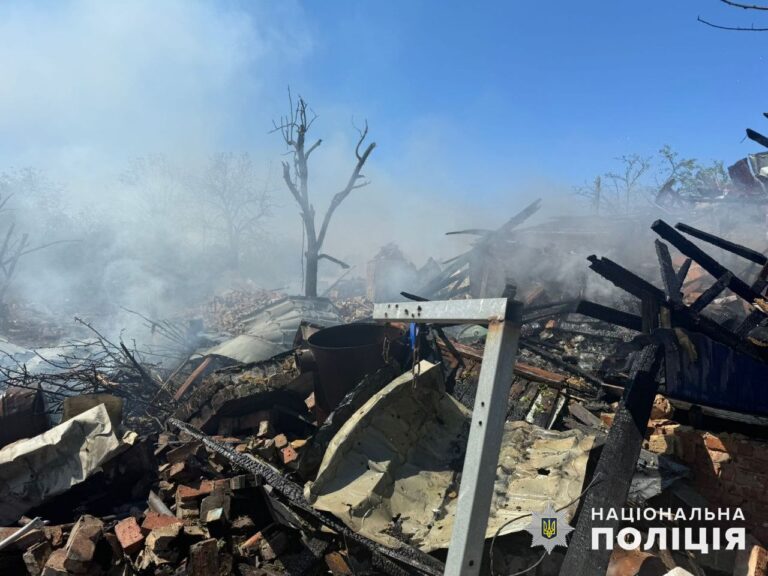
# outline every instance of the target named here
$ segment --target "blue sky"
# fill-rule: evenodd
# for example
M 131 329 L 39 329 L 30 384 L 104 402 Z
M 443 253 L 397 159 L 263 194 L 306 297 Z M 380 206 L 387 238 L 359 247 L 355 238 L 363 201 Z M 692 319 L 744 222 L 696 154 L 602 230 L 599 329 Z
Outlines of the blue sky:
M 252 150 L 266 158 L 280 159 L 280 139 L 267 133 L 271 119 L 284 110 L 286 85 L 306 96 L 321 116 L 315 128 L 327 141 L 319 170 L 330 176 L 347 167 L 353 122 L 367 118 L 379 146 L 371 162 L 377 182 L 416 195 L 428 191 L 495 199 L 535 195 L 546 189 L 565 190 L 613 167 L 613 158 L 625 153 L 651 154 L 667 143 L 686 156 L 732 162 L 757 148 L 743 137 L 745 127 L 768 130 L 764 52 L 768 34 L 716 31 L 695 21 L 698 15 L 726 24 L 768 24 L 768 15 L 729 8 L 717 0 L 534 2 L 473 2 L 449 0 L 320 0 L 296 2 L 137 0 L 130 2 L 82 0 L 31 3 L 11 0 L 0 5 L 0 134 L 0 168 L 29 164 L 80 175 L 119 171 L 136 155 L 222 149 Z
M 313 47 L 292 82 L 319 103 L 343 102 L 367 115 L 382 146 L 377 160 L 393 171 L 420 129 L 426 131 L 457 179 L 499 188 L 499 179 L 518 181 L 549 175 L 574 184 L 611 167 L 612 157 L 630 153 L 650 154 L 667 143 L 687 156 L 733 162 L 756 147 L 743 139 L 745 127 L 768 130 L 766 93 L 765 54 L 768 34 L 718 31 L 696 22 L 697 15 L 728 24 L 768 23 L 768 15 L 729 8 L 716 0 L 625 2 L 586 0 L 578 2 L 489 2 L 397 0 L 382 2 L 307 2 L 302 4 L 314 38 Z

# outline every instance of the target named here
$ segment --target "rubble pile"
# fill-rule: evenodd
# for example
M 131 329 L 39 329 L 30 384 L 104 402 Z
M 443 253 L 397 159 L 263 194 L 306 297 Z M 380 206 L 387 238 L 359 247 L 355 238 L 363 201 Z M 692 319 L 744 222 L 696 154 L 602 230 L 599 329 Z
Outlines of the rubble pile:
M 256 310 L 283 297 L 279 292 L 254 289 L 252 290 L 230 290 L 215 296 L 208 302 L 203 305 L 198 312 L 200 317 L 208 328 L 215 331 L 229 333 L 233 335 L 239 335 L 243 330 L 243 319 Z
M 229 292 L 183 329 L 170 323 L 152 323 L 153 329 L 174 345 L 170 359 L 159 360 L 137 347 L 111 341 L 92 329 L 96 342 L 69 350 L 47 364 L 50 370 L 30 370 L 31 360 L 3 363 L 4 388 L 0 413 L 0 574 L 224 575 L 323 574 L 443 575 L 456 519 L 468 442 L 489 326 L 454 322 L 443 324 L 373 319 L 373 304 L 361 294 L 336 299 L 296 297 L 267 292 Z M 687 225 L 653 222 L 655 262 L 631 269 L 606 256 L 588 258 L 594 274 L 615 286 L 610 300 L 589 300 L 585 282 L 549 284 L 514 277 L 513 259 L 501 250 L 525 235 L 518 227 L 539 207 L 535 202 L 497 231 L 462 231 L 480 237 L 474 248 L 440 269 L 418 270 L 393 246 L 387 247 L 371 265 L 369 280 L 379 294 L 387 269 L 403 270 L 415 292 L 402 291 L 403 307 L 438 298 L 515 298 L 523 303 L 517 353 L 509 388 L 480 574 L 507 574 L 539 566 L 538 574 L 679 574 L 741 576 L 765 574 L 768 536 L 768 414 L 767 257 L 752 248 Z M 649 547 L 644 550 L 584 553 L 593 519 L 584 509 L 609 508 L 742 508 L 748 539 L 744 550 L 721 549 L 705 554 Z M 549 503 L 575 528 L 568 547 L 540 558 L 525 529 Z M 750 263 L 746 270 L 728 255 L 717 259 L 689 237 Z M 649 527 L 637 526 L 646 542 Z

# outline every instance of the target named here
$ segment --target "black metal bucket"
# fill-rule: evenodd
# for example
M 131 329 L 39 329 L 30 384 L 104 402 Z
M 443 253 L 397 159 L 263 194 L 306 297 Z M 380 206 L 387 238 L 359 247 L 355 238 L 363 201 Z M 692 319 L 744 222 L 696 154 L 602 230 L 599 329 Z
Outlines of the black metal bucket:
M 335 326 L 321 330 L 309 337 L 308 343 L 317 367 L 317 376 L 315 388 L 315 400 L 318 411 L 318 421 L 322 422 L 337 406 L 347 393 L 367 374 L 375 372 L 385 364 L 384 351 L 386 338 L 391 329 L 383 325 L 358 323 Z

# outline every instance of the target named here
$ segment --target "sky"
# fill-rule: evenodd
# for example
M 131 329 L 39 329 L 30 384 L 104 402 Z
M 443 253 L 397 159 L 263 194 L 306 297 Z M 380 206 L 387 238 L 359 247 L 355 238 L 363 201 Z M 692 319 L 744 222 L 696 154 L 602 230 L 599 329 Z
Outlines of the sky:
M 313 129 L 325 142 L 313 165 L 321 199 L 328 198 L 351 167 L 355 130 L 366 118 L 377 147 L 367 172 L 375 184 L 355 206 L 376 211 L 378 223 L 406 220 L 408 228 L 418 228 L 423 214 L 442 214 L 445 229 L 493 217 L 498 225 L 533 196 L 566 196 L 571 188 L 615 167 L 614 158 L 627 153 L 652 154 L 667 143 L 685 156 L 731 163 L 757 148 L 743 137 L 745 127 L 768 130 L 765 102 L 764 50 L 768 34 L 719 31 L 697 22 L 698 16 L 729 25 L 768 25 L 768 14 L 733 9 L 716 0 L 650 0 L 646 2 L 471 2 L 450 0 L 204 1 L 7 0 L 0 5 L 0 168 L 39 166 L 74 187 L 105 195 L 101 181 L 113 178 L 137 156 L 156 153 L 189 155 L 224 150 L 251 150 L 274 168 L 284 151 L 278 135 L 268 133 L 272 120 L 285 112 L 287 87 L 307 98 L 319 117 Z M 371 222 L 349 225 L 363 231 Z
M 697 22 L 697 16 L 727 24 L 760 24 L 760 14 L 726 7 L 719 0 L 624 2 L 589 0 L 577 2 L 435 2 L 412 0 L 385 2 L 318 2 L 307 4 L 308 18 L 318 32 L 308 76 L 316 97 L 344 99 L 368 111 L 392 155 L 382 149 L 380 161 L 396 164 L 420 138 L 440 147 L 438 153 L 452 167 L 452 178 L 482 182 L 494 193 L 506 183 L 543 176 L 575 183 L 603 170 L 616 155 L 653 152 L 667 143 L 687 156 L 732 162 L 754 149 L 754 144 L 742 141 L 746 126 L 768 129 L 768 122 L 761 115 L 765 109 L 765 51 L 768 35 L 715 30 Z

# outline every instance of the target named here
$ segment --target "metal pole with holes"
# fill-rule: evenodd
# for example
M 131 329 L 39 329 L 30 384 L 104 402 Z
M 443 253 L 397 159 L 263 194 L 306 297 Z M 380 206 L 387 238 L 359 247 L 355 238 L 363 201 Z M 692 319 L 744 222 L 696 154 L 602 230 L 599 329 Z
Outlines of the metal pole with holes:
M 439 324 L 488 324 L 488 331 L 472 417 L 471 425 L 461 479 L 456 516 L 445 571 L 445 576 L 474 576 L 479 574 L 506 414 L 508 398 L 516 357 L 522 317 L 522 304 L 505 298 L 374 304 L 373 318 L 378 321 L 409 322 Z

